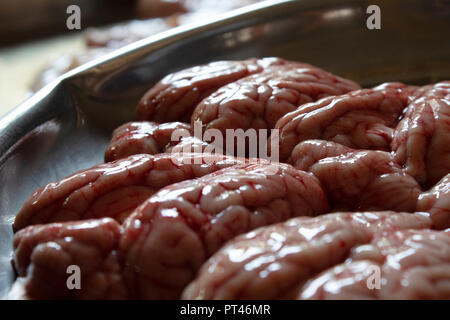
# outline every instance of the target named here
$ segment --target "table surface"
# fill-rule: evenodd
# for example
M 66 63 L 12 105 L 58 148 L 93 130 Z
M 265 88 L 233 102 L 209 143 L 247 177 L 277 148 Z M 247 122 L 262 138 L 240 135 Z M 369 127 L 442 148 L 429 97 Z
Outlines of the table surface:
M 74 33 L 66 35 L 29 43 L 17 46 L 0 49 L 0 117 L 22 102 L 33 93 L 30 89 L 36 80 L 42 70 L 48 66 L 50 62 L 65 54 L 76 54 L 84 51 L 85 45 L 81 33 Z

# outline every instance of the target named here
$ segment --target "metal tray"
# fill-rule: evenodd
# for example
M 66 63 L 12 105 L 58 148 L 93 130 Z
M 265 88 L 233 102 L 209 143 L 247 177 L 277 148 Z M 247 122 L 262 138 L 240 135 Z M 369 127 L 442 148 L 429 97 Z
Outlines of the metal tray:
M 193 26 L 181 27 L 135 43 L 72 71 L 47 86 L 0 120 L 0 297 L 5 295 L 15 277 L 10 264 L 12 252 L 12 223 L 16 213 L 26 198 L 38 187 L 74 172 L 101 162 L 111 130 L 119 124 L 133 119 L 136 103 L 145 90 L 167 73 L 189 66 L 220 59 L 241 59 L 256 56 L 276 56 L 310 63 L 368 86 L 385 81 L 403 81 L 411 83 L 427 83 L 450 78 L 450 7 L 448 1 L 412 0 L 382 1 L 332 0 L 266 1 L 225 14 L 218 20 Z M 366 27 L 367 7 L 375 3 L 381 8 L 381 30 L 370 30 Z

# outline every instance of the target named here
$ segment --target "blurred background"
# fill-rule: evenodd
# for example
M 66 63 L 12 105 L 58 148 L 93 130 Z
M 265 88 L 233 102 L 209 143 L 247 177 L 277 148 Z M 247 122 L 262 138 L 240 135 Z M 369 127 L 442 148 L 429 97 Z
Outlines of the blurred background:
M 30 95 L 65 72 L 90 60 L 130 43 L 174 27 L 192 22 L 199 22 L 203 19 L 212 17 L 233 9 L 257 2 L 262 0 L 0 0 L 0 117 L 24 100 Z M 76 5 L 80 10 L 80 29 L 68 30 L 67 21 L 73 22 L 75 11 L 67 10 L 71 5 Z

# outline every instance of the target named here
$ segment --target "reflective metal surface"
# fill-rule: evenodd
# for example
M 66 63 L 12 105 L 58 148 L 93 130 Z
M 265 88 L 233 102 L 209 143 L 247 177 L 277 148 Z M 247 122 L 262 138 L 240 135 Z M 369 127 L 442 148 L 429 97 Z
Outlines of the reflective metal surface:
M 411 83 L 426 83 L 450 78 L 450 8 L 448 2 L 436 0 L 359 1 L 355 0 L 286 0 L 264 2 L 225 14 L 221 20 L 192 27 L 181 27 L 138 42 L 70 72 L 46 87 L 0 120 L 0 298 L 8 290 L 14 277 L 10 262 L 12 251 L 12 235 L 11 224 L 22 203 L 37 187 L 102 161 L 109 135 L 114 127 L 133 118 L 136 104 L 143 92 L 166 74 L 185 67 L 220 59 L 241 59 L 256 56 L 278 56 L 288 59 L 308 62 L 367 86 L 385 81 L 403 81 Z M 366 8 L 375 3 L 381 8 L 381 30 L 369 30 L 366 26 Z

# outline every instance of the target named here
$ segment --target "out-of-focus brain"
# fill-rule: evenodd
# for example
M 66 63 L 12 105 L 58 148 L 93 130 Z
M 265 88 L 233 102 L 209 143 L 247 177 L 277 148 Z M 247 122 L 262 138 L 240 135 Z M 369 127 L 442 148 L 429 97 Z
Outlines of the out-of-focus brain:
M 317 299 L 332 298 L 400 298 L 450 298 L 450 233 L 423 229 L 430 227 L 431 222 L 427 215 L 387 212 L 337 213 L 314 218 L 295 218 L 283 223 L 259 229 L 236 238 L 221 249 L 204 264 L 197 277 L 184 291 L 183 298 L 190 299 L 246 299 L 313 298 Z M 366 281 L 371 272 L 369 266 L 380 267 L 384 281 L 380 290 L 370 290 L 370 285 L 366 285 Z M 434 286 L 437 281 L 442 284 Z

